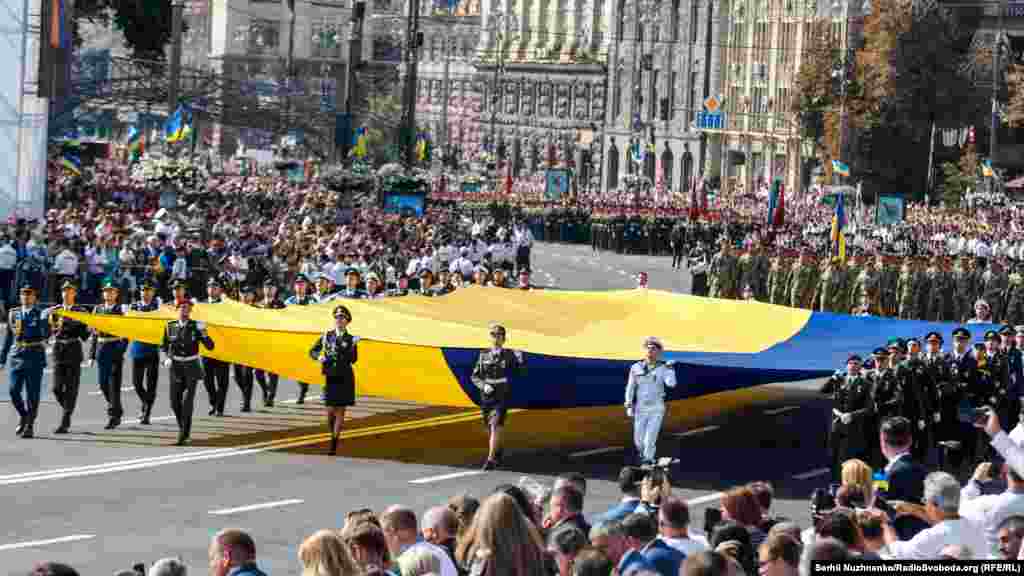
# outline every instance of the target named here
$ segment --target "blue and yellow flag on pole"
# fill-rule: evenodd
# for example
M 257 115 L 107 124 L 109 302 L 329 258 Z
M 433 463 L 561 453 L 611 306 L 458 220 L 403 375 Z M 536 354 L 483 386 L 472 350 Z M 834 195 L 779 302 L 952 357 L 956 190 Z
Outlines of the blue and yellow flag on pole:
M 991 160 L 987 159 L 981 163 L 982 175 L 984 177 L 993 177 L 994 172 L 993 171 L 991 163 Z
M 834 215 L 832 221 L 831 235 L 832 249 L 832 256 L 837 257 L 844 262 L 846 261 L 846 242 L 843 230 L 846 224 L 845 209 L 845 198 L 843 193 L 836 194 L 836 203 Z
M 833 173 L 846 177 L 850 177 L 850 171 L 848 165 L 838 160 L 832 160 L 832 167 Z
M 81 161 L 78 155 L 67 150 L 62 156 L 61 163 L 64 169 L 76 176 L 81 176 Z
M 169 143 L 175 143 L 186 139 L 191 133 L 191 111 L 180 104 L 173 114 L 168 119 L 164 126 L 165 140 Z

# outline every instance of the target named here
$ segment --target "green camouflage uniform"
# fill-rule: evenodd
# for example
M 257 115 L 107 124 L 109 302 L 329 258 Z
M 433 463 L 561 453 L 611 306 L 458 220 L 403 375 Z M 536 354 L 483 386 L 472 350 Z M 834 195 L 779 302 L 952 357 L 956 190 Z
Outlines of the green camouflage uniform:
M 841 262 L 829 262 L 823 271 L 818 282 L 817 293 L 815 297 L 820 311 L 838 313 L 849 313 L 846 297 L 848 280 L 845 268 Z
M 1019 270 L 1015 270 L 1007 277 L 1007 282 L 1008 286 L 1005 299 L 1006 305 L 1005 315 L 1001 317 L 997 317 L 993 315 L 993 320 L 1005 320 L 1006 324 L 1017 325 L 1024 323 L 1024 277 Z
M 1007 318 L 1006 309 L 1004 302 L 1004 295 L 1007 291 L 1008 285 L 1008 277 L 1004 272 L 996 267 L 990 266 L 981 274 L 977 286 L 979 296 L 989 304 L 993 319 L 1003 319 Z M 971 315 L 973 318 L 973 301 Z
M 772 304 L 783 305 L 789 305 L 789 283 L 792 266 L 784 256 L 779 256 L 772 259 L 771 266 L 768 273 L 768 286 L 769 300 Z
M 812 307 L 815 290 L 817 285 L 818 273 L 817 267 L 813 263 L 797 261 L 792 268 L 792 272 L 790 288 L 790 306 L 796 308 L 812 309 Z
M 737 268 L 737 259 L 730 253 L 724 253 L 720 251 L 713 257 L 709 269 L 709 296 L 713 298 L 725 299 L 732 298 L 736 298 Z
M 973 308 L 975 300 L 975 276 L 973 272 L 963 260 L 959 260 L 952 270 L 954 321 L 961 323 L 973 318 L 974 313 Z

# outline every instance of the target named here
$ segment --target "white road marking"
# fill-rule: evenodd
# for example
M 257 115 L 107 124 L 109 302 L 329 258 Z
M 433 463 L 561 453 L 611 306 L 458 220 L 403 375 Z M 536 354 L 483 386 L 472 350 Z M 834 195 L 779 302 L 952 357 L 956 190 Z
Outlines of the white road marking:
M 695 506 L 712 502 L 720 500 L 723 495 L 722 491 L 710 494 L 686 501 L 689 506 Z
M 88 393 L 88 395 L 93 396 L 99 396 L 103 394 L 104 393 L 100 390 L 96 390 L 98 391 L 92 391 Z M 121 392 L 130 391 L 134 391 L 134 387 L 132 386 L 125 386 L 121 387 Z
M 673 434 L 676 437 L 681 438 L 685 437 L 696 436 L 708 432 L 719 429 L 720 426 L 714 425 L 699 428 L 680 433 Z
M 588 456 L 622 451 L 626 448 L 623 446 L 614 446 L 610 447 L 599 448 L 575 452 L 569 455 L 570 458 L 582 458 Z
M 95 538 L 95 535 L 80 534 L 44 540 L 32 541 L 0 545 L 0 551 L 13 550 L 28 548 L 35 548 L 55 544 L 87 540 Z
M 409 481 L 410 484 L 422 484 L 459 478 L 485 474 L 486 472 L 482 470 L 471 470 L 467 471 L 464 471 L 428 477 Z
M 551 256 L 555 258 L 561 258 L 561 254 L 557 252 L 553 252 L 552 254 L 551 252 Z
M 797 410 L 801 407 L 797 406 L 790 406 L 786 407 L 783 407 L 764 411 L 764 414 L 769 415 L 776 415 L 791 411 Z
M 244 512 L 267 509 L 286 506 L 300 504 L 305 501 L 301 499 L 290 499 L 286 500 L 250 505 L 240 507 L 214 510 L 207 512 L 211 515 L 220 516 Z
M 627 273 L 625 270 L 620 269 L 618 272 L 619 274 L 624 276 L 628 274 Z
M 793 478 L 797 480 L 805 480 L 819 476 L 827 474 L 830 472 L 830 468 L 821 468 L 813 470 L 800 474 L 794 475 Z

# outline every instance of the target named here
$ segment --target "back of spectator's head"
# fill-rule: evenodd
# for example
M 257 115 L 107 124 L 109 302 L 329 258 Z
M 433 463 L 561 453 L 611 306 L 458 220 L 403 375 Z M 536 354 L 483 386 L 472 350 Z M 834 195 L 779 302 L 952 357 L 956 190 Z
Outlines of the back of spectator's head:
M 834 538 L 824 538 L 816 540 L 812 546 L 808 557 L 810 561 L 827 562 L 841 561 L 848 559 L 850 555 L 848 547 L 842 542 Z
M 618 478 L 618 483 L 620 491 L 625 495 L 639 497 L 640 485 L 643 479 L 644 475 L 643 471 L 637 467 L 629 466 L 621 468 Z
M 71 567 L 65 564 L 53 562 L 46 562 L 35 565 L 37 566 L 29 574 L 29 576 L 79 576 L 78 572 Z
M 937 509 L 945 514 L 955 514 L 959 511 L 960 489 L 959 482 L 950 474 L 943 472 L 931 472 L 924 480 L 924 501 L 926 505 L 934 505 Z
M 438 541 L 443 541 L 457 536 L 459 527 L 458 519 L 455 513 L 446 506 L 438 506 L 429 509 L 423 514 L 421 525 L 421 529 L 425 538 L 429 541 L 434 542 L 435 537 Z M 428 532 L 431 533 L 428 537 Z
M 733 521 L 723 521 L 716 526 L 713 532 L 710 536 L 710 543 L 713 548 L 726 541 L 735 540 L 749 548 L 751 547 L 750 532 L 744 527 Z
M 724 555 L 720 553 L 708 550 L 704 550 L 687 556 L 682 565 L 680 571 L 680 576 L 725 576 L 728 572 L 728 561 Z
M 626 516 L 622 521 L 622 527 L 626 536 L 637 541 L 644 544 L 652 540 L 657 537 L 657 532 L 656 521 L 650 515 L 637 513 L 633 513 Z
M 587 490 L 587 484 L 586 479 L 582 473 L 576 472 L 567 472 L 559 475 L 555 482 L 554 488 L 556 489 L 563 484 L 569 484 L 573 486 L 585 497 Z
M 448 502 L 448 508 L 454 512 L 458 521 L 458 533 L 461 535 L 469 526 L 480 504 L 478 500 L 471 496 L 465 494 L 453 497 Z
M 528 497 L 522 489 L 517 486 L 510 484 L 502 484 L 495 488 L 492 494 L 501 492 L 506 494 L 513 498 L 513 499 L 519 507 L 521 512 L 534 524 L 538 524 L 538 519 L 534 517 L 533 508 Z
M 782 561 L 790 567 L 795 569 L 799 567 L 802 548 L 800 541 L 787 534 L 775 533 L 777 534 L 770 534 L 761 545 L 759 550 L 760 560 L 762 564 L 767 562 Z
M 687 528 L 690 522 L 690 517 L 688 505 L 683 499 L 672 497 L 662 502 L 659 511 L 661 516 L 660 520 L 664 521 L 668 528 L 675 530 L 681 530 Z
M 801 542 L 801 529 L 799 525 L 791 521 L 783 521 L 785 522 L 780 522 L 772 526 L 768 533 L 769 535 L 780 534 L 787 535 L 793 538 L 798 542 Z
M 727 491 L 721 498 L 721 506 L 728 519 L 732 520 L 744 526 L 758 526 L 763 516 L 761 507 L 752 491 L 746 487 L 734 487 Z
M 402 506 L 392 506 L 383 513 L 380 519 L 382 529 L 386 532 L 393 531 L 407 536 L 410 532 L 413 536 L 418 534 L 418 522 L 415 512 L 409 508 Z
M 822 519 L 816 526 L 816 535 L 820 538 L 833 538 L 843 542 L 848 548 L 854 548 L 859 546 L 859 539 L 858 529 L 851 510 L 841 508 L 833 511 Z
M 303 576 L 330 576 L 346 574 L 355 574 L 358 570 L 346 544 L 337 532 L 329 530 L 321 530 L 306 538 L 299 547 L 298 557 L 303 566 Z
M 573 566 L 572 572 L 573 576 L 609 576 L 615 567 L 615 565 L 609 557 L 599 550 L 588 548 L 580 552 L 576 557 Z
M 348 543 L 352 546 L 357 546 L 365 550 L 373 557 L 382 559 L 385 563 L 389 561 L 389 553 L 385 537 L 381 528 L 374 524 L 365 522 L 352 528 L 345 536 Z
M 213 538 L 212 546 L 217 558 L 227 562 L 229 566 L 236 566 L 254 561 L 256 557 L 256 549 L 254 541 L 250 535 L 240 529 L 228 528 L 220 531 Z
M 548 549 L 568 556 L 574 556 L 587 546 L 588 542 L 587 537 L 580 529 L 572 525 L 566 524 L 558 528 L 549 536 Z
M 771 507 L 774 492 L 773 487 L 770 483 L 763 481 L 756 481 L 748 484 L 747 486 L 753 494 L 758 503 L 764 512 L 767 512 Z
M 881 435 L 883 443 L 891 448 L 901 449 L 910 445 L 912 441 L 912 427 L 910 422 L 907 418 L 901 417 L 892 417 L 886 419 L 881 426 Z
M 860 508 L 862 509 L 867 507 L 867 498 L 862 488 L 858 485 L 854 485 L 842 484 L 836 492 L 835 500 L 838 507 L 851 508 Z
M 845 460 L 841 466 L 841 485 L 858 486 L 866 493 L 867 489 L 872 486 L 873 478 L 873 471 L 871 467 L 863 461 L 858 459 Z
M 183 562 L 176 558 L 165 558 L 159 560 L 152 565 L 147 576 L 187 576 L 187 568 Z

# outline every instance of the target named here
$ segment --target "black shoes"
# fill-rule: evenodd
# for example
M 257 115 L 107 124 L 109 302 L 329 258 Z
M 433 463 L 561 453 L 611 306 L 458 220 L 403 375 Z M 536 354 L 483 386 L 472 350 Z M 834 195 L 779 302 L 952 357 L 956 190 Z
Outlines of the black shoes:
M 140 424 L 145 425 L 151 425 L 151 417 L 152 405 L 146 405 L 143 409 L 142 413 L 140 417 Z
M 22 439 L 30 439 L 34 437 L 33 424 L 28 422 L 25 426 L 21 436 Z
M 241 406 L 240 412 L 245 413 L 249 413 L 252 411 L 251 406 L 251 404 L 247 403 L 246 403 Z
M 208 412 L 208 416 L 214 416 L 217 412 L 216 407 L 211 407 Z
M 54 434 L 66 434 L 69 432 L 70 422 L 70 415 L 65 414 L 62 419 L 61 423 L 58 428 L 54 430 Z
M 121 421 L 121 417 L 111 417 L 104 429 L 108 430 L 112 430 L 116 428 L 120 425 Z
M 187 435 L 183 434 L 184 433 L 179 433 L 175 446 L 185 446 L 189 440 Z
M 27 418 L 23 416 L 20 418 L 18 426 L 16 428 L 16 436 L 20 437 L 23 434 L 27 424 Z
M 490 471 L 496 469 L 498 465 L 498 463 L 492 459 L 488 459 L 484 464 L 482 468 L 483 471 Z
M 330 445 L 328 455 L 335 456 L 337 453 L 338 438 L 332 436 L 330 441 Z

